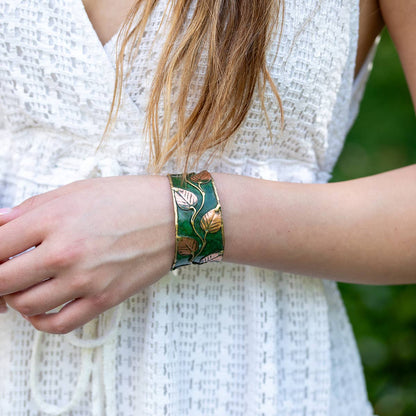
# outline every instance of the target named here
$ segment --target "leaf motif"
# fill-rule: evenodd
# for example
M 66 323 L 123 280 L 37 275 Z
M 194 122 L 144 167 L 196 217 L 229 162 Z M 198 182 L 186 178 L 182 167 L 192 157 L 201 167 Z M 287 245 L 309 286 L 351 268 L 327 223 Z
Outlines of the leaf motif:
M 198 250 L 199 246 L 198 242 L 194 239 L 189 237 L 183 237 L 178 240 L 178 242 L 177 249 L 179 254 L 182 255 L 192 255 Z
M 214 233 L 221 229 L 221 214 L 215 209 L 213 209 L 209 211 L 202 217 L 200 224 L 201 228 L 205 231 L 209 233 Z
M 174 187 L 173 189 L 174 193 L 175 200 L 178 206 L 184 210 L 188 210 L 190 209 L 197 204 L 198 200 L 197 196 L 192 192 L 190 191 Z
M 221 262 L 223 258 L 223 255 L 224 254 L 216 252 L 218 253 L 213 253 L 202 258 L 200 261 L 201 264 L 209 262 Z
M 202 171 L 200 173 L 194 174 L 191 177 L 190 175 L 190 180 L 194 182 L 209 182 L 212 178 L 211 174 L 206 170 Z

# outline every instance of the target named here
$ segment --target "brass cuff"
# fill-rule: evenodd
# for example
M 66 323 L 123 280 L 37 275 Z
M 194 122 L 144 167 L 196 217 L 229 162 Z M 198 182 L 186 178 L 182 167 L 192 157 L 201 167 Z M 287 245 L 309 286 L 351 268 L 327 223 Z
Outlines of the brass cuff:
M 182 174 L 168 174 L 171 187 L 175 214 L 176 244 L 175 256 L 171 269 L 174 270 L 179 267 L 191 264 L 203 264 L 209 262 L 218 262 L 222 260 L 224 249 L 224 230 L 220 203 L 213 179 L 209 172 L 205 170 L 199 173 L 191 173 L 186 175 L 184 179 Z

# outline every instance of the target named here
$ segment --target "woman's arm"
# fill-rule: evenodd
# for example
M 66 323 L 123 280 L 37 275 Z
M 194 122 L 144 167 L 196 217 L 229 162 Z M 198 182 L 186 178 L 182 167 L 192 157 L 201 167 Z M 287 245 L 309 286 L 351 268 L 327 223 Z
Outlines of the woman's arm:
M 0 265 L 0 296 L 4 295 L 8 304 L 21 313 L 39 330 L 55 333 L 66 333 L 78 327 L 163 277 L 169 271 L 174 255 L 174 224 L 172 199 L 167 176 L 125 176 L 80 181 L 30 199 L 0 217 L 0 257 L 5 260 L 33 246 L 37 247 Z M 335 184 L 307 184 L 281 183 L 233 175 L 213 174 L 223 209 L 225 238 L 224 260 L 229 261 L 303 273 L 327 278 L 365 283 L 416 283 L 416 164 L 408 167 L 366 178 Z M 56 314 L 45 313 L 64 304 L 64 308 Z
M 213 174 L 221 201 L 224 221 L 225 244 L 224 261 L 234 262 L 299 273 L 336 280 L 358 283 L 377 284 L 416 283 L 416 164 L 404 168 L 361 179 L 329 184 L 299 184 L 269 181 L 217 173 Z
M 303 273 L 310 275 L 357 283 L 384 284 L 416 283 L 416 164 L 408 167 L 361 179 L 331 184 L 295 184 L 271 182 L 220 174 L 214 174 L 223 207 L 226 244 L 224 259 L 229 261 Z M 378 0 L 382 17 L 397 48 L 415 108 L 416 102 L 416 0 Z M 369 15 L 378 14 L 374 2 L 365 0 L 360 3 L 361 18 L 371 24 L 360 24 L 360 51 L 366 51 L 365 42 L 373 39 L 372 33 L 383 25 L 378 19 L 369 19 Z M 363 62 L 363 56 L 358 56 L 356 61 Z
M 416 164 L 408 167 L 362 179 L 330 184 L 299 184 L 279 183 L 221 174 L 213 174 L 222 201 L 226 244 L 224 260 L 302 273 L 326 278 L 358 283 L 385 284 L 416 283 Z M 416 0 L 380 0 L 380 7 L 384 20 L 395 43 L 405 72 L 413 102 L 416 108 L 416 11 Z

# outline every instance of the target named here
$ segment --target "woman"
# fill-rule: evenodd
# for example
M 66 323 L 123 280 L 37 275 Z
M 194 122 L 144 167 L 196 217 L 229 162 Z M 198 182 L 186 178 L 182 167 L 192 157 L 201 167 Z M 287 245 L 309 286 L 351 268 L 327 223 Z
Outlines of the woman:
M 0 1 L 1 42 L 0 101 L 4 119 L 1 150 L 2 207 L 0 224 L 0 294 L 8 313 L 1 316 L 2 356 L 1 415 L 69 414 L 74 415 L 373 415 L 366 396 L 358 352 L 334 281 L 378 284 L 415 283 L 415 166 L 343 183 L 326 184 L 358 107 L 374 51 L 373 44 L 385 21 L 397 45 L 412 95 L 416 97 L 415 61 L 410 46 L 416 35 L 414 5 L 407 1 L 375 0 L 259 1 L 254 8 L 251 1 L 105 2 L 59 0 L 22 2 Z M 171 272 L 175 251 L 175 214 L 168 173 L 181 173 L 192 163 L 197 171 L 207 167 L 213 176 L 222 210 L 225 242 L 223 262 L 184 266 Z M 117 59 L 116 31 L 133 5 L 129 26 L 119 31 L 121 41 L 130 33 L 136 42 L 118 44 L 133 61 Z M 111 103 L 120 111 L 102 139 Z M 121 91 L 120 79 L 131 68 Z

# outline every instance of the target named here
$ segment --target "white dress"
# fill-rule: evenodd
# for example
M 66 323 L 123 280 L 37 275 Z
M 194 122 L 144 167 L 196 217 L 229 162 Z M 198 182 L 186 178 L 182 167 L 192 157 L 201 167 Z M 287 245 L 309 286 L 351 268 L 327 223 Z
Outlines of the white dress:
M 374 414 L 367 398 L 361 364 L 351 327 L 335 282 L 241 265 L 223 263 L 184 267 L 164 278 L 70 336 L 39 334 L 13 310 L 0 317 L 0 416 L 29 416 L 49 414 L 87 415 L 258 416 L 369 416 Z M 145 173 L 147 148 L 141 131 L 150 84 L 159 55 L 164 30 L 156 34 L 167 0 L 161 0 L 151 18 L 123 98 L 123 103 L 115 129 L 96 153 L 113 94 L 115 37 L 103 48 L 86 14 L 81 0 L 0 0 L 0 206 L 13 206 L 29 197 L 82 178 Z M 308 183 L 327 182 L 357 111 L 374 53 L 374 46 L 357 79 L 353 80 L 359 21 L 359 0 L 287 0 L 280 48 L 274 38 L 268 57 L 271 72 L 283 101 L 285 123 L 281 131 L 279 109 L 270 89 L 265 92 L 273 136 L 271 141 L 257 96 L 246 119 L 222 157 L 211 162 L 211 170 L 276 180 Z M 163 173 L 174 172 L 174 161 L 166 166 Z

